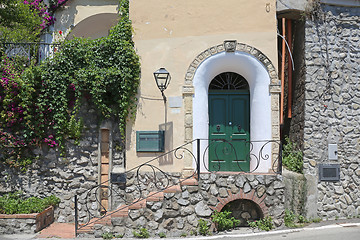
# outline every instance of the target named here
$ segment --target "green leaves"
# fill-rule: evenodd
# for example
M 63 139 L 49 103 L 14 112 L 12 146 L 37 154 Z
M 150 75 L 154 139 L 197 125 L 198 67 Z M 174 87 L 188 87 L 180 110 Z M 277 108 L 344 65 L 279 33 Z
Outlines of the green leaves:
M 37 147 L 39 143 L 46 143 L 51 147 L 58 147 L 63 150 L 66 138 L 72 138 L 78 143 L 83 128 L 81 119 L 77 116 L 81 101 L 86 99 L 96 107 L 102 119 L 112 119 L 118 122 L 121 134 L 125 134 L 126 118 L 136 110 L 136 95 L 138 90 L 140 75 L 140 63 L 139 58 L 135 51 L 131 36 L 132 32 L 131 23 L 128 17 L 128 0 L 121 0 L 120 11 L 121 18 L 118 24 L 110 32 L 109 36 L 95 40 L 77 38 L 67 41 L 62 44 L 59 52 L 55 53 L 53 57 L 44 61 L 38 66 L 28 68 L 21 74 L 22 70 L 12 69 L 12 73 L 16 73 L 13 81 L 17 83 L 19 87 L 16 94 L 16 104 L 22 107 L 22 122 L 18 122 L 3 130 L 7 133 L 15 134 L 16 138 L 23 140 L 27 144 L 15 151 L 0 147 L 0 154 L 7 150 L 7 155 L 3 155 L 3 161 L 13 166 L 18 166 L 22 163 L 32 163 L 21 159 L 28 159 L 31 148 Z M 14 118 L 7 117 L 13 113 L 8 113 L 9 109 L 4 109 L 0 107 L 0 126 Z M 0 93 L 5 95 L 2 101 L 14 102 L 13 89 L 3 91 L 0 87 Z M 4 70 L 4 63 L 0 64 L 0 71 Z
M 286 168 L 290 170 L 298 173 L 302 173 L 303 169 L 303 156 L 302 151 L 298 150 L 296 144 L 291 142 L 287 136 L 285 139 L 286 144 L 285 142 L 284 148 L 282 153 L 283 157 L 283 161 L 282 159 L 283 164 Z
M 20 214 L 39 213 L 46 209 L 47 207 L 51 206 L 55 206 L 60 203 L 60 199 L 53 195 L 42 199 L 37 197 L 24 198 L 20 192 L 10 193 L 0 197 L 0 214 Z
M 222 231 L 236 227 L 240 222 L 241 221 L 234 218 L 235 217 L 230 217 L 231 213 L 230 211 L 226 211 L 220 212 L 215 211 L 212 215 L 212 221 L 214 222 L 216 227 L 218 231 Z

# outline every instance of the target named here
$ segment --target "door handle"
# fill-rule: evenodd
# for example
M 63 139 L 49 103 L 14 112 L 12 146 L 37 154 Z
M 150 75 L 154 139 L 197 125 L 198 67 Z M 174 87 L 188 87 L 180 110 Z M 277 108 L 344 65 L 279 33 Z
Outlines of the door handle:
M 216 128 L 216 129 L 219 133 L 220 129 L 220 125 L 217 125 Z
M 238 125 L 238 131 L 240 132 L 242 128 L 241 129 L 241 125 Z
M 229 122 L 230 127 L 232 124 L 232 122 Z

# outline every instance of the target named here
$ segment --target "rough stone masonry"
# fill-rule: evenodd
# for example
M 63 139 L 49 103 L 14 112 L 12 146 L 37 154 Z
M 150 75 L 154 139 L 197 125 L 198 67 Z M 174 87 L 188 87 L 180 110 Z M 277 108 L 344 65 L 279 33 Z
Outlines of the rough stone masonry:
M 360 146 L 360 131 L 359 127 L 360 115 L 360 7 L 343 7 L 327 5 L 321 5 L 320 9 L 316 9 L 312 18 L 308 18 L 305 23 L 305 63 L 306 71 L 304 81 L 305 86 L 304 99 L 304 128 L 303 143 L 305 176 L 307 180 L 307 189 L 308 193 L 306 207 L 308 217 L 317 217 L 333 219 L 360 216 L 360 160 L 359 156 Z M 319 164 L 340 164 L 340 182 L 319 182 L 318 176 Z M 328 160 L 328 144 L 338 144 L 337 160 Z

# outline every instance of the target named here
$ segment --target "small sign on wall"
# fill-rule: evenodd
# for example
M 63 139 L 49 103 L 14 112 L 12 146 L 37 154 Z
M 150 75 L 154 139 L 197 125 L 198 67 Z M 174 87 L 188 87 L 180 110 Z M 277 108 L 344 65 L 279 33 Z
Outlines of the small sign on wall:
M 319 164 L 319 181 L 335 182 L 340 181 L 340 164 Z
M 136 134 L 136 148 L 137 152 L 163 152 L 164 150 L 164 131 L 137 131 Z

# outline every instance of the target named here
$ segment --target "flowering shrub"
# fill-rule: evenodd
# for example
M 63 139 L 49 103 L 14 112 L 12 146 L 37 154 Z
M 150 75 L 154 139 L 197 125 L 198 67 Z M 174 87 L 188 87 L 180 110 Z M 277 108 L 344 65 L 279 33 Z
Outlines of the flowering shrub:
M 120 131 L 124 134 L 127 116 L 136 110 L 136 95 L 139 83 L 140 69 L 139 58 L 135 52 L 132 40 L 131 23 L 128 17 L 128 1 L 123 0 L 120 10 L 121 18 L 119 22 L 110 32 L 109 36 L 95 40 L 77 38 L 63 43 L 60 51 L 55 53 L 53 57 L 43 62 L 38 66 L 29 67 L 24 69 L 23 64 L 17 63 L 16 59 L 3 58 L 0 67 L 0 160 L 12 167 L 23 167 L 31 163 L 34 158 L 32 150 L 41 144 L 45 144 L 52 148 L 60 147 L 61 152 L 65 153 L 65 139 L 71 138 L 78 142 L 81 136 L 82 126 L 82 120 L 77 115 L 80 105 L 80 101 L 85 98 L 95 105 L 99 113 L 103 118 L 116 120 L 119 124 Z
M 49 26 L 53 24 L 55 20 L 52 13 L 59 7 L 66 3 L 69 0 L 60 0 L 50 1 L 50 6 L 45 5 L 43 0 L 24 0 L 23 3 L 31 6 L 31 8 L 34 12 L 34 14 L 36 14 L 42 18 L 42 22 L 40 25 L 41 28 L 44 29 Z

